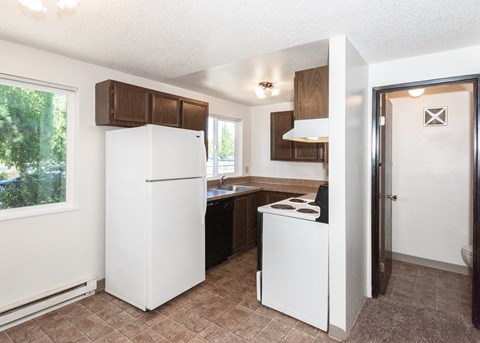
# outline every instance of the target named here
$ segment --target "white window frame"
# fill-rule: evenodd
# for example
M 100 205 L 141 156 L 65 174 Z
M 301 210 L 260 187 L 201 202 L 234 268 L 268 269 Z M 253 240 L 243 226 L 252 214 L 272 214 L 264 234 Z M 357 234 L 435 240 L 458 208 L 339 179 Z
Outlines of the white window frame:
M 62 212 L 78 210 L 78 198 L 76 190 L 76 178 L 75 176 L 78 163 L 76 163 L 76 148 L 78 145 L 77 140 L 78 134 L 76 134 L 78 126 L 76 113 L 78 113 L 78 90 L 77 88 L 36 80 L 4 74 L 0 74 L 0 84 L 9 86 L 18 87 L 48 92 L 53 92 L 67 96 L 67 117 L 66 140 L 66 197 L 64 202 L 15 208 L 4 209 L 0 209 L 0 222 L 14 219 L 44 215 Z
M 213 125 L 214 131 L 213 138 L 214 136 L 213 148 L 213 152 L 214 156 L 212 156 L 213 163 L 213 169 L 214 173 L 213 176 L 209 176 L 208 179 L 212 180 L 221 178 L 223 176 L 241 176 L 242 166 L 242 155 L 243 123 L 241 119 L 210 114 L 209 117 L 214 119 Z M 217 153 L 218 143 L 218 120 L 224 121 L 231 122 L 235 123 L 235 164 L 233 173 L 218 174 L 218 158 Z M 213 158 L 215 155 L 217 158 Z

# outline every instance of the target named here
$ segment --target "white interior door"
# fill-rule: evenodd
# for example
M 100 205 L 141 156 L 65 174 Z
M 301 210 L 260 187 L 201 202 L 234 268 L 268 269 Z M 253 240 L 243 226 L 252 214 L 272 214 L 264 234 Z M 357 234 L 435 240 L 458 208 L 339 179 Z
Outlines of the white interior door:
M 149 223 L 147 233 L 147 308 L 152 309 L 157 307 L 201 282 L 205 280 L 205 180 L 201 178 L 147 183 Z

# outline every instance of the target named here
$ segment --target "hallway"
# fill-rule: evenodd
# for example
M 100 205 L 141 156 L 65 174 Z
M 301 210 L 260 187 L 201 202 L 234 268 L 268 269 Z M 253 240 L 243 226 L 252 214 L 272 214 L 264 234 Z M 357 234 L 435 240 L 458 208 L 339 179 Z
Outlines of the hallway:
M 471 276 L 463 275 L 393 260 L 392 275 L 385 295 L 375 299 L 367 299 L 347 341 L 352 343 L 375 342 L 430 342 L 434 343 L 469 342 L 480 342 L 480 331 L 476 330 L 471 323 Z

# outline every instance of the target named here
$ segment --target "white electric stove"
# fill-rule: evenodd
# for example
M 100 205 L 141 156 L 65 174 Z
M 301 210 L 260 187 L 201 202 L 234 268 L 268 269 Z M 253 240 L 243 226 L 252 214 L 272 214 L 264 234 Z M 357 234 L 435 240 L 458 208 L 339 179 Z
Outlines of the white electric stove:
M 279 215 L 302 219 L 314 221 L 319 217 L 321 212 L 320 207 L 316 204 L 314 200 L 306 198 L 298 197 L 294 197 L 296 198 L 291 198 L 274 203 L 262 206 L 258 208 L 258 211 L 264 213 L 278 214 Z
M 328 224 L 316 221 L 320 214 L 320 208 L 313 200 L 303 197 L 285 199 L 284 200 L 257 208 L 260 215 L 259 265 L 257 275 L 257 296 L 262 304 L 323 330 L 327 332 L 328 322 Z

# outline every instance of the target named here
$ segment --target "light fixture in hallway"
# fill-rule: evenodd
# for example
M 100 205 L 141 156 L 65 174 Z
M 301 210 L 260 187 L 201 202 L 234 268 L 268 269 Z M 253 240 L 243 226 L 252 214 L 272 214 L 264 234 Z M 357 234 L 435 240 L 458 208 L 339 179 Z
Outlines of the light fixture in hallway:
M 415 89 L 412 89 L 408 90 L 409 95 L 413 97 L 418 97 L 422 95 L 424 93 L 425 89 L 423 88 L 419 88 Z

